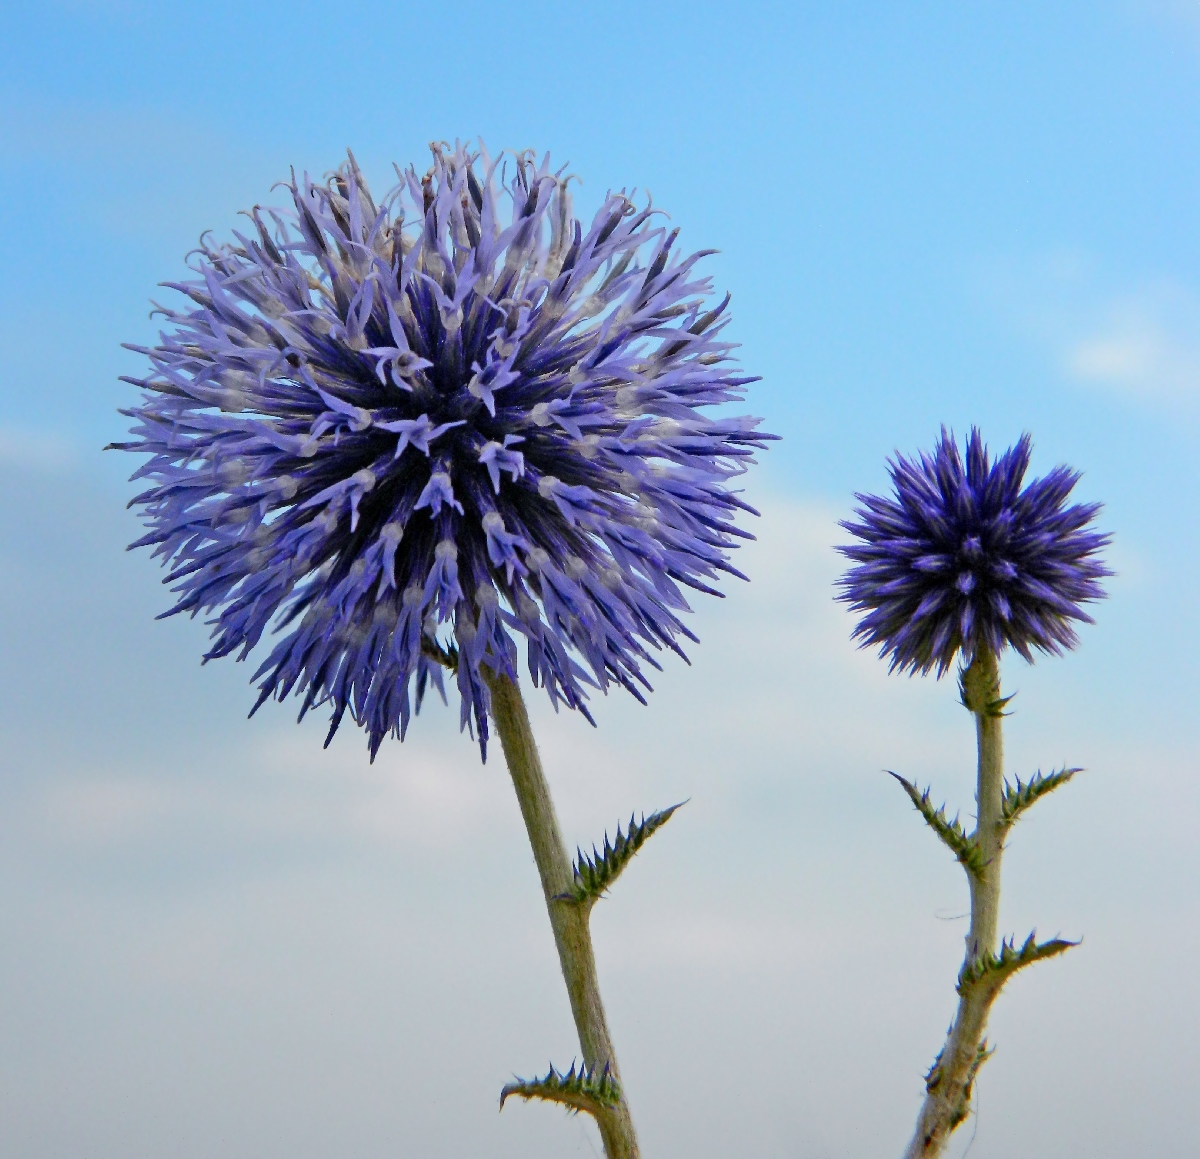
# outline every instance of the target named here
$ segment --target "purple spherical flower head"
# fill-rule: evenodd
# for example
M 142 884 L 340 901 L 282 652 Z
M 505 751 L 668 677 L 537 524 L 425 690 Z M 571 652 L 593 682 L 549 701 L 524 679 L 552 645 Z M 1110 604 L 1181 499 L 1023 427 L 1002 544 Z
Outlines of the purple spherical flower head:
M 1021 490 L 1032 447 L 1028 434 L 992 463 L 977 428 L 969 433 L 965 466 L 953 436 L 944 429 L 933 454 L 910 460 L 898 455 L 889 464 L 895 499 L 859 494 L 858 521 L 840 524 L 862 542 L 837 549 L 856 563 L 838 583 L 843 589 L 838 598 L 865 615 L 852 633 L 864 646 L 879 645 L 894 669 L 943 675 L 961 649 L 967 663 L 981 645 L 998 655 L 1006 644 L 1031 661 L 1033 648 L 1056 655 L 1078 643 L 1071 621 L 1093 622 L 1080 605 L 1106 595 L 1098 581 L 1111 574 L 1097 555 L 1111 539 L 1089 527 L 1101 504 L 1064 505 L 1081 475 L 1063 465 Z
M 712 593 L 719 573 L 740 574 L 729 564 L 737 510 L 753 511 L 729 485 L 769 438 L 752 418 L 704 416 L 700 408 L 740 399 L 745 384 L 720 337 L 728 298 L 709 309 L 710 283 L 693 269 L 702 254 L 675 255 L 675 234 L 623 193 L 610 194 L 586 230 L 572 215 L 567 177 L 520 153 L 508 183 L 498 158 L 434 145 L 433 166 L 423 178 L 411 167 L 378 206 L 352 158 L 324 184 L 291 180 L 292 209 L 250 211 L 250 229 L 225 244 L 202 238 L 191 281 L 170 285 L 191 300 L 182 310 L 163 309 L 168 325 L 153 348 L 133 347 L 151 360 L 143 404 L 130 410 L 135 440 L 117 446 L 152 456 L 135 474 L 154 483 L 132 502 L 142 507 L 150 532 L 131 546 L 153 545 L 179 598 L 170 612 L 216 612 L 210 658 L 249 654 L 269 625 L 282 636 L 256 673 L 261 696 L 332 705 L 331 737 L 347 711 L 368 730 L 372 758 L 388 732 L 402 736 L 430 681 L 443 693 L 441 665 L 455 670 L 463 725 L 474 728 L 486 757 L 488 694 L 480 666 L 517 678 L 519 640 L 524 640 L 532 681 L 586 716 L 584 686 L 619 684 L 639 698 L 656 650 L 680 649 L 686 588 Z

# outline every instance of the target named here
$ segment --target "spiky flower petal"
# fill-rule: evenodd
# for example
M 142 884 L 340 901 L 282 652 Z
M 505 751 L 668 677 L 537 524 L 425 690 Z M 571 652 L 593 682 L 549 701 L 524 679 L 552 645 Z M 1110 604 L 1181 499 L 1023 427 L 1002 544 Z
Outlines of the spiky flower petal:
M 720 573 L 740 574 L 728 562 L 737 510 L 751 510 L 729 485 L 768 438 L 751 418 L 704 416 L 700 408 L 740 399 L 745 384 L 720 337 L 728 298 L 709 309 L 710 283 L 672 249 L 677 235 L 622 193 L 610 194 L 586 231 L 572 215 L 567 177 L 521 153 L 508 183 L 499 160 L 459 147 L 433 146 L 433 166 L 422 178 L 411 167 L 378 206 L 352 158 L 324 184 L 292 178 L 290 210 L 251 210 L 249 230 L 225 244 L 202 238 L 191 281 L 172 284 L 192 305 L 163 311 L 168 325 L 154 348 L 133 347 L 152 361 L 143 404 L 130 410 L 135 440 L 116 446 L 152 456 L 136 473 L 154 484 L 137 497 L 150 531 L 133 546 L 154 546 L 179 597 L 171 612 L 217 612 L 209 658 L 250 653 L 269 626 L 284 634 L 256 673 L 261 696 L 332 705 L 331 737 L 346 712 L 367 728 L 372 756 L 389 730 L 402 736 L 430 680 L 441 690 L 440 658 L 454 662 L 465 727 L 473 725 L 486 754 L 488 693 L 480 665 L 517 677 L 517 639 L 526 641 L 530 674 L 552 697 L 584 712 L 585 685 L 620 684 L 640 699 L 656 649 L 680 651 L 686 588 L 709 592 Z
M 943 429 L 934 453 L 910 460 L 898 455 L 889 464 L 895 498 L 858 494 L 857 521 L 840 524 L 862 542 L 837 549 L 857 564 L 838 582 L 843 589 L 838 598 L 864 614 L 852 634 L 865 646 L 878 645 L 894 669 L 943 675 L 960 651 L 968 663 L 981 644 L 997 654 L 1008 644 L 1029 661 L 1034 649 L 1057 655 L 1078 643 L 1072 621 L 1092 622 L 1080 604 L 1105 596 L 1099 580 L 1111 574 L 1097 555 L 1111 540 L 1091 527 L 1100 503 L 1065 505 L 1080 475 L 1063 465 L 1021 489 L 1033 446 L 1027 434 L 993 463 L 977 429 L 970 430 L 964 463 L 952 434 Z

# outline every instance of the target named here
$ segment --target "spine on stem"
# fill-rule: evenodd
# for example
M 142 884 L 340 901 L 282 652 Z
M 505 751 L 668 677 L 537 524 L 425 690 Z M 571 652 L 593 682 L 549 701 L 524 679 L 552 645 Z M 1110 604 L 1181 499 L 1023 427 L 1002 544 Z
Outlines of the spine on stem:
M 980 646 L 962 678 L 963 703 L 975 716 L 978 752 L 976 800 L 977 820 L 975 831 L 966 839 L 971 856 L 959 855 L 970 886 L 971 916 L 963 967 L 959 974 L 959 1007 L 946 1042 L 926 1077 L 926 1096 L 905 1159 L 929 1159 L 940 1154 L 950 1134 L 967 1116 L 975 1076 L 989 1054 L 984 1036 L 988 1015 L 999 987 L 971 984 L 976 974 L 990 975 L 985 966 L 996 958 L 1002 855 L 1005 830 L 1002 724 L 1004 703 L 1000 695 L 997 657 L 989 650 Z
M 607 1159 L 639 1159 L 640 1153 L 630 1112 L 620 1085 L 620 1073 L 600 993 L 589 923 L 591 903 L 577 900 L 575 874 L 560 828 L 520 690 L 508 676 L 493 673 L 487 676 L 494 718 L 534 855 L 583 1056 L 583 1074 L 560 1075 L 556 1071 L 535 1083 L 519 1082 L 506 1087 L 502 1099 L 510 1094 L 551 1099 L 591 1114 L 599 1127 Z
M 976 829 L 968 835 L 956 817 L 948 820 L 945 809 L 932 806 L 929 790 L 921 792 L 916 785 L 893 773 L 920 813 L 964 868 L 970 888 L 971 914 L 964 961 L 957 980 L 958 1008 L 946 1041 L 926 1076 L 926 1095 L 905 1159 L 932 1159 L 942 1153 L 950 1135 L 967 1116 L 975 1077 L 990 1053 L 984 1036 L 990 1009 L 1005 982 L 1016 971 L 1037 961 L 1063 953 L 1077 943 L 1058 938 L 1038 943 L 1033 933 L 1019 946 L 1015 939 L 997 942 L 1002 859 L 1005 837 L 1015 822 L 1034 802 L 1068 781 L 1080 770 L 1071 768 L 1007 785 L 1003 773 L 1002 719 L 1007 700 L 1000 697 L 997 659 L 992 652 L 980 648 L 962 678 L 963 704 L 975 715 L 978 751 Z

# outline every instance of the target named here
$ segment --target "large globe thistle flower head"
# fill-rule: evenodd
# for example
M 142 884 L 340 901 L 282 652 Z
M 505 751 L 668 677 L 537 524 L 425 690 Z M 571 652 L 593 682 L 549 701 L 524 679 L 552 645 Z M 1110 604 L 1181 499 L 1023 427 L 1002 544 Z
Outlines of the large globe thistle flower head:
M 133 546 L 154 546 L 178 597 L 170 613 L 215 613 L 209 658 L 250 653 L 269 626 L 281 637 L 258 669 L 259 699 L 301 697 L 301 716 L 315 704 L 331 704 L 330 739 L 347 711 L 368 730 L 372 758 L 388 732 L 402 736 L 430 681 L 443 693 L 442 667 L 455 671 L 463 724 L 476 734 L 486 758 L 488 691 L 480 666 L 517 678 L 518 642 L 524 642 L 530 676 L 558 702 L 586 713 L 584 688 L 619 684 L 640 699 L 658 650 L 681 651 L 687 588 L 719 595 L 712 582 L 729 572 L 737 511 L 751 511 L 731 484 L 769 438 L 752 418 L 703 415 L 702 408 L 740 400 L 745 384 L 721 335 L 728 299 L 712 304 L 710 281 L 694 271 L 701 254 L 680 257 L 661 215 L 622 192 L 609 195 L 587 228 L 574 218 L 567 176 L 529 154 L 497 157 L 435 144 L 429 173 L 399 172 L 400 184 L 377 205 L 352 157 L 324 183 L 291 179 L 289 209 L 251 210 L 248 229 L 225 243 L 202 237 L 191 281 L 168 284 L 191 302 L 170 310 L 158 346 L 134 347 L 152 362 L 142 404 L 129 410 L 135 439 L 117 447 L 151 455 L 135 475 L 153 483 L 137 497 L 150 531 Z
M 1093 622 L 1081 603 L 1105 597 L 1099 581 L 1110 574 L 1098 555 L 1111 539 L 1092 528 L 1100 503 L 1066 505 L 1080 474 L 1062 465 L 1021 489 L 1033 446 L 1028 434 L 993 462 L 977 428 L 970 431 L 964 464 L 954 437 L 943 428 L 934 452 L 911 460 L 899 455 L 888 464 L 896 495 L 892 498 L 858 494 L 857 520 L 840 524 L 860 541 L 837 549 L 856 563 L 840 581 L 840 599 L 864 614 L 852 634 L 865 646 L 878 645 L 894 669 L 944 675 L 960 651 L 967 664 L 982 645 L 997 656 L 1007 644 L 1030 662 L 1035 650 L 1058 655 L 1078 642 L 1072 621 Z

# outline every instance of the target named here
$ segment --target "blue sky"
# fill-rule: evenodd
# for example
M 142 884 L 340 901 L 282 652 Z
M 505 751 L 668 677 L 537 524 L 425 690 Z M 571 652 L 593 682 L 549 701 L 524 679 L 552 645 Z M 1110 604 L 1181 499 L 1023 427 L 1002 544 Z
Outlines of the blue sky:
M 880 770 L 906 771 L 970 812 L 971 729 L 948 682 L 905 680 L 848 644 L 849 619 L 830 602 L 838 528 L 857 490 L 883 490 L 886 458 L 977 422 L 998 448 L 1031 430 L 1038 474 L 1063 460 L 1084 471 L 1080 497 L 1103 500 L 1118 578 L 1074 656 L 1005 670 L 1020 694 L 1008 741 L 1014 773 L 1068 761 L 1092 770 L 1017 834 L 1007 863 L 1006 927 L 1086 935 L 1083 949 L 1016 982 L 996 1012 L 972 1159 L 1020 1152 L 1184 1156 L 1200 1128 L 1190 1095 L 1200 1020 L 1187 965 L 1196 949 L 1200 876 L 1189 858 L 1200 814 L 1191 728 L 1200 646 L 1197 605 L 1200 421 L 1200 5 L 1192 3 L 910 4 L 157 5 L 74 1 L 7 8 L 0 16 L 0 210 L 7 261 L 0 297 L 0 613 L 6 634 L 0 669 L 0 1051 L 0 1156 L 591 1155 L 587 1126 L 545 1107 L 493 1109 L 501 1082 L 574 1051 L 535 882 L 501 766 L 481 767 L 450 713 L 428 712 L 410 740 L 368 767 L 361 737 L 345 734 L 323 755 L 319 734 L 276 706 L 246 723 L 248 670 L 226 663 L 199 669 L 203 624 L 152 621 L 167 601 L 150 560 L 121 550 L 136 535 L 125 461 L 98 448 L 118 436 L 139 360 L 119 345 L 154 338 L 148 305 L 205 228 L 225 233 L 293 167 L 323 174 L 351 147 L 374 185 L 424 156 L 429 140 L 482 136 L 491 148 L 545 148 L 579 174 L 584 215 L 611 186 L 648 189 L 734 298 L 733 335 L 756 384 L 749 407 L 783 436 L 749 484 L 764 513 L 743 565 L 754 582 L 697 608 L 695 666 L 668 668 L 648 710 L 611 699 L 596 729 L 536 710 L 569 841 L 590 841 L 630 811 L 692 798 L 597 917 L 597 934 L 618 1047 L 650 1155 L 860 1156 L 900 1150 L 951 1007 L 965 890 Z

